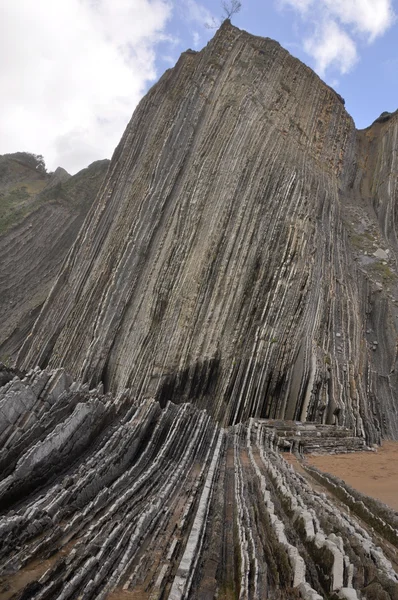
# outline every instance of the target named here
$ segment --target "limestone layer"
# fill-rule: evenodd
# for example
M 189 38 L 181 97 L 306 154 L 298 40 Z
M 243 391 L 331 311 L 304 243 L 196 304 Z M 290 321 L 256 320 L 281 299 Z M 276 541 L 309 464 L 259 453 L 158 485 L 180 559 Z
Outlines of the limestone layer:
M 15 377 L 0 387 L 0 600 L 113 600 L 123 598 L 186 600 L 235 599 L 250 600 L 301 598 L 305 600 L 379 598 L 394 600 L 398 592 L 398 516 L 383 505 L 348 488 L 344 483 L 303 464 L 295 471 L 277 451 L 280 436 L 286 444 L 287 431 L 282 432 L 276 424 L 255 419 L 224 429 L 214 424 L 207 413 L 189 404 L 169 404 L 162 410 L 154 399 L 135 400 L 129 390 L 114 396 L 75 382 L 61 369 L 55 371 L 34 369 L 21 378 Z M 351 445 L 350 431 L 320 425 L 307 428 L 307 440 L 312 430 L 315 441 L 327 429 L 340 449 L 343 437 Z M 13 375 L 0 366 L 0 377 Z
M 396 289 L 397 232 L 396 227 L 398 117 L 388 115 L 363 132 L 357 132 L 341 98 L 309 69 L 272 40 L 252 36 L 225 23 L 202 52 L 187 51 L 140 102 L 113 157 L 100 198 L 85 225 L 19 357 L 19 367 L 44 366 L 63 367 L 92 386 L 102 381 L 106 389 L 116 393 L 128 387 L 138 397 L 155 396 L 161 403 L 190 401 L 207 410 L 223 424 L 234 424 L 252 417 L 309 420 L 327 424 L 339 423 L 371 441 L 398 436 L 396 353 L 397 324 Z

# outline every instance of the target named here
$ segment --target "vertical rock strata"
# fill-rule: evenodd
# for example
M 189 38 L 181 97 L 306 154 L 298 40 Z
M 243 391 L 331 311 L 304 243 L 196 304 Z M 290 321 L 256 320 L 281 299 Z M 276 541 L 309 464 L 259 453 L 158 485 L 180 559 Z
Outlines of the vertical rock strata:
M 168 71 L 139 104 L 113 157 L 100 198 L 86 223 L 19 357 L 19 366 L 62 366 L 75 377 L 117 393 L 128 387 L 138 397 L 156 397 L 161 404 L 190 401 L 207 410 L 224 425 L 240 423 L 251 417 L 310 420 L 348 426 L 371 441 L 398 436 L 396 385 L 396 282 L 397 234 L 395 222 L 397 187 L 397 116 L 358 133 L 339 96 L 310 70 L 272 40 L 252 36 L 225 23 L 202 52 L 184 52 L 174 69 Z

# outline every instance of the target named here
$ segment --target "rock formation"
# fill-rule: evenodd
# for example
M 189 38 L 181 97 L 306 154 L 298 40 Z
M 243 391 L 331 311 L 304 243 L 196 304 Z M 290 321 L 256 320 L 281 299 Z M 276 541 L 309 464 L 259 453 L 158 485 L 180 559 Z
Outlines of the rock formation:
M 18 372 L 0 365 L 0 600 L 134 599 L 147 600 L 341 599 L 395 600 L 398 596 L 398 518 L 394 511 L 307 464 L 300 454 L 310 451 L 353 451 L 386 437 L 398 438 L 398 407 L 396 394 L 397 272 L 398 245 L 396 224 L 398 114 L 384 114 L 365 131 L 357 131 L 339 96 L 306 67 L 272 40 L 255 37 L 234 28 L 227 20 L 202 52 L 186 52 L 140 102 L 112 159 L 104 184 L 18 357 Z M 296 452 L 293 468 L 279 451 Z M 49 193 L 70 184 L 70 180 L 51 186 Z
M 168 404 L 162 409 L 154 399 L 135 399 L 130 390 L 114 396 L 73 381 L 62 369 L 52 371 L 35 369 L 20 377 L 9 378 L 0 390 L 0 600 L 135 599 L 274 599 L 370 598 L 396 599 L 398 592 L 397 560 L 398 538 L 398 517 L 391 510 L 303 463 L 301 475 L 278 452 L 282 432 L 277 423 L 255 419 L 222 430 L 206 413 L 189 404 Z M 336 426 L 330 434 L 347 439 L 347 432 Z
M 395 226 L 398 115 L 383 119 L 364 131 L 357 131 L 341 97 L 276 42 L 247 34 L 226 22 L 202 52 L 187 51 L 140 102 L 113 157 L 101 195 L 64 267 L 21 353 L 18 366 L 64 367 L 72 376 L 115 393 L 129 387 L 137 397 L 156 397 L 161 403 L 190 401 L 205 409 L 223 424 L 236 424 L 250 417 L 302 420 L 344 425 L 373 442 L 398 435 L 396 352 L 397 326 L 397 231 Z
M 79 230 L 104 178 L 109 161 L 98 161 L 74 176 L 70 176 L 64 169 L 59 168 L 52 174 L 47 173 L 40 160 L 26 152 L 0 156 L 0 257 L 0 360 L 9 360 L 15 357 L 22 343 L 29 332 L 53 284 L 65 257 L 76 238 Z

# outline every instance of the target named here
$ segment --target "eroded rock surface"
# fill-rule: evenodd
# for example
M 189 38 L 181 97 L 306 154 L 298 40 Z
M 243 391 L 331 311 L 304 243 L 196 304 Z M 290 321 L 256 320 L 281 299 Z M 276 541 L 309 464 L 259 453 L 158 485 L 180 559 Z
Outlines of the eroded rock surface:
M 251 36 L 226 22 L 202 52 L 186 52 L 140 102 L 113 157 L 96 209 L 91 213 L 18 360 L 23 369 L 38 364 L 64 368 L 93 387 L 101 383 L 115 394 L 128 387 L 138 396 L 156 397 L 160 404 L 190 402 L 209 411 L 223 425 L 236 424 L 251 417 L 309 421 L 346 426 L 370 442 L 378 442 L 382 436 L 398 438 L 396 347 L 397 331 L 397 152 L 398 114 L 393 115 L 358 133 L 339 96 L 310 70 L 272 40 Z
M 74 176 L 70 176 L 64 169 L 59 168 L 52 174 L 47 173 L 34 156 L 24 153 L 0 156 L 0 360 L 9 361 L 15 358 L 17 353 L 28 334 L 58 274 L 65 257 L 75 240 L 85 217 L 94 200 L 106 173 L 108 161 L 98 161 Z
M 298 473 L 278 452 L 281 430 L 273 423 L 257 419 L 222 429 L 203 411 L 190 404 L 168 404 L 163 410 L 155 399 L 137 399 L 129 389 L 114 396 L 75 382 L 62 370 L 42 371 L 35 369 L 22 378 L 15 377 L 0 389 L 0 600 L 118 599 L 230 599 L 299 598 L 318 600 L 325 598 L 396 598 L 398 591 L 398 517 L 391 510 L 303 463 Z

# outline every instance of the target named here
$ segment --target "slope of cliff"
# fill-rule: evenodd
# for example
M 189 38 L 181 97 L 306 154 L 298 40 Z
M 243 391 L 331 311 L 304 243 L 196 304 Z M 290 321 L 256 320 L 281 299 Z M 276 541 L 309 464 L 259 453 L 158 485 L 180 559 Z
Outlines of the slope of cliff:
M 0 201 L 1 205 L 0 220 L 0 234 L 4 234 L 6 231 L 19 222 L 34 209 L 36 204 L 35 200 L 38 194 L 47 186 L 53 178 L 51 174 L 47 173 L 42 156 L 24 152 L 13 153 L 0 156 Z M 64 178 L 71 177 L 66 171 L 62 170 Z
M 36 365 L 66 368 L 75 377 L 116 393 L 128 387 L 139 397 L 156 397 L 160 403 L 189 401 L 207 410 L 223 424 L 234 424 L 252 417 L 311 420 L 326 424 L 340 423 L 371 441 L 398 436 L 396 352 L 397 324 L 397 239 L 395 222 L 398 115 L 358 133 L 339 96 L 310 70 L 272 40 L 251 36 L 226 22 L 202 52 L 187 51 L 140 102 L 113 157 L 103 189 L 21 353 L 18 364 L 24 368 Z
M 64 169 L 59 168 L 52 174 L 47 173 L 41 162 L 34 156 L 23 152 L 0 157 L 0 310 L 0 360 L 10 360 L 15 356 L 31 328 L 53 284 L 66 255 L 77 236 L 79 230 L 104 178 L 109 161 L 98 161 L 74 176 L 70 176 Z

